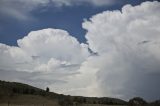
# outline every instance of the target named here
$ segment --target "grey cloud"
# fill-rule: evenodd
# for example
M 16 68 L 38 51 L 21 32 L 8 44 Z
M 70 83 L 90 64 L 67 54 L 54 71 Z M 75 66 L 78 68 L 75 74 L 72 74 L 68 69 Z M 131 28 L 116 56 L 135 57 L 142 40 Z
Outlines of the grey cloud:
M 137 44 L 141 44 L 139 45 L 143 44 L 151 42 L 152 41 L 146 40 L 140 42 Z
M 44 88 L 52 84 L 56 84 L 67 83 L 65 80 L 55 79 L 52 77 L 55 76 L 54 73 L 45 74 L 38 72 L 31 72 L 33 73 L 27 72 L 21 72 L 14 70 L 6 70 L 0 69 L 0 80 L 3 80 L 15 82 L 19 82 L 29 84 L 34 86 L 39 87 L 43 89 L 46 89 Z

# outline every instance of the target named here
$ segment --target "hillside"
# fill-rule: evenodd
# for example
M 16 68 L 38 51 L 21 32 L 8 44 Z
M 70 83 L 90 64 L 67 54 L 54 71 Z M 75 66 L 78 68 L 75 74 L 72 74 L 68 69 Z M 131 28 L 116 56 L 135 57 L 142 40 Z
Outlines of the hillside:
M 48 106 L 52 105 L 51 106 L 55 105 L 53 106 L 59 106 L 58 104 L 58 100 L 53 97 L 50 96 L 49 93 L 44 91 L 44 90 L 34 87 L 33 87 L 29 85 L 15 82 L 10 82 L 0 81 L 0 104 L 6 103 L 13 104 L 34 104 L 38 105 L 43 104 Z M 54 95 L 53 93 L 52 95 Z
M 90 104 L 96 106 L 96 104 L 107 105 L 127 105 L 128 103 L 126 101 L 114 98 L 102 97 L 104 98 L 90 97 L 74 96 L 59 94 L 51 92 L 48 92 L 44 90 L 38 88 L 25 84 L 14 82 L 12 82 L 0 81 L 0 104 L 24 104 L 22 105 L 31 104 L 41 105 L 50 106 L 70 106 L 79 105 L 83 104 L 85 106 L 85 104 Z M 140 102 L 143 100 L 135 98 L 129 101 L 129 103 L 133 104 L 136 100 L 136 103 L 143 103 L 147 104 L 147 102 Z M 154 104 L 155 104 L 155 102 L 151 103 Z M 158 102 L 156 101 L 156 103 L 160 103 Z

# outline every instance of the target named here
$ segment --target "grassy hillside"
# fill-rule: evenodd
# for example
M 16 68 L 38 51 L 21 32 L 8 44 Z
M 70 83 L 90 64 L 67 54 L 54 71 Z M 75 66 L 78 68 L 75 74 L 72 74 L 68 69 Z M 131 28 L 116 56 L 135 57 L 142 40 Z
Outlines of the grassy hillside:
M 0 102 L 1 104 L 5 103 L 14 104 L 37 104 L 35 105 L 42 104 L 54 106 L 59 106 L 58 100 L 54 97 L 53 98 L 54 94 L 56 97 L 56 94 L 52 93 L 53 94 L 49 94 L 49 92 L 47 92 L 41 89 L 34 87 L 33 87 L 29 85 L 15 82 L 10 82 L 0 81 Z
M 149 104 L 143 100 L 144 99 L 138 98 L 134 98 L 132 99 L 128 102 L 118 99 L 114 98 L 102 97 L 104 98 L 90 97 L 74 96 L 59 94 L 51 92 L 48 92 L 44 90 L 38 88 L 25 84 L 14 82 L 12 82 L 0 81 L 0 104 L 13 104 L 24 105 L 34 104 L 38 106 L 77 106 L 77 105 L 82 106 L 96 106 L 115 105 L 126 105 L 130 104 L 131 105 L 135 105 L 135 103 L 139 103 L 147 105 Z M 153 106 L 155 103 L 159 103 L 159 101 L 155 101 L 157 102 L 152 102 Z M 157 105 L 158 104 L 154 105 L 157 106 Z

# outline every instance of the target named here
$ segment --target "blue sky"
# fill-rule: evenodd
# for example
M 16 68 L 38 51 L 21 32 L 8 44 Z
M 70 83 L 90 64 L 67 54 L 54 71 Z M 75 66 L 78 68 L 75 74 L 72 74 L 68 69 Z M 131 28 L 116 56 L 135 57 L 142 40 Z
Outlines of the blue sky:
M 31 31 L 36 30 L 47 28 L 55 28 L 67 30 L 70 34 L 74 36 L 81 42 L 85 42 L 86 40 L 84 36 L 86 32 L 83 28 L 82 30 L 82 25 L 83 19 L 87 19 L 91 17 L 93 15 L 99 13 L 103 11 L 110 10 L 119 10 L 126 4 L 137 5 L 141 3 L 141 2 L 148 1 L 148 0 L 128 0 L 126 1 L 122 0 L 121 2 L 117 2 L 117 1 L 110 5 L 107 5 L 97 6 L 87 3 L 89 4 L 84 3 L 84 4 L 68 6 L 64 6 L 66 5 L 59 7 L 55 6 L 55 4 L 49 4 L 45 6 L 39 6 L 34 9 L 25 15 L 29 15 L 26 17 L 29 18 L 31 17 L 35 19 L 28 19 L 22 20 L 24 19 L 14 18 L 16 17 L 12 15 L 4 14 L 5 10 L 0 12 L 0 42 L 3 43 L 10 45 L 17 45 L 17 40 L 24 37 L 25 36 Z M 13 0 L 13 4 L 14 4 L 14 0 Z M 1 5 L 3 5 L 3 3 L 0 4 Z M 13 6 L 14 8 L 14 5 L 10 5 Z M 9 0 L 5 0 L 7 1 Z

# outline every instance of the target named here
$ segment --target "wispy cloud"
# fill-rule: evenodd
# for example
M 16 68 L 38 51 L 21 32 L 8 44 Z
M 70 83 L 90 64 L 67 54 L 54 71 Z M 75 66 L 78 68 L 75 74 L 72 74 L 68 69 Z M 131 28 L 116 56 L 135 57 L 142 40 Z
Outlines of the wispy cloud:
M 5 16 L 14 18 L 20 20 L 24 21 L 28 20 L 32 20 L 35 18 L 33 17 L 31 12 L 35 10 L 40 8 L 44 8 L 50 6 L 52 6 L 56 8 L 56 7 L 60 8 L 66 6 L 64 7 L 69 6 L 73 6 L 86 5 L 86 4 L 94 6 L 106 6 L 111 5 L 115 3 L 115 0 L 1 0 L 0 3 L 0 12 L 1 16 Z

